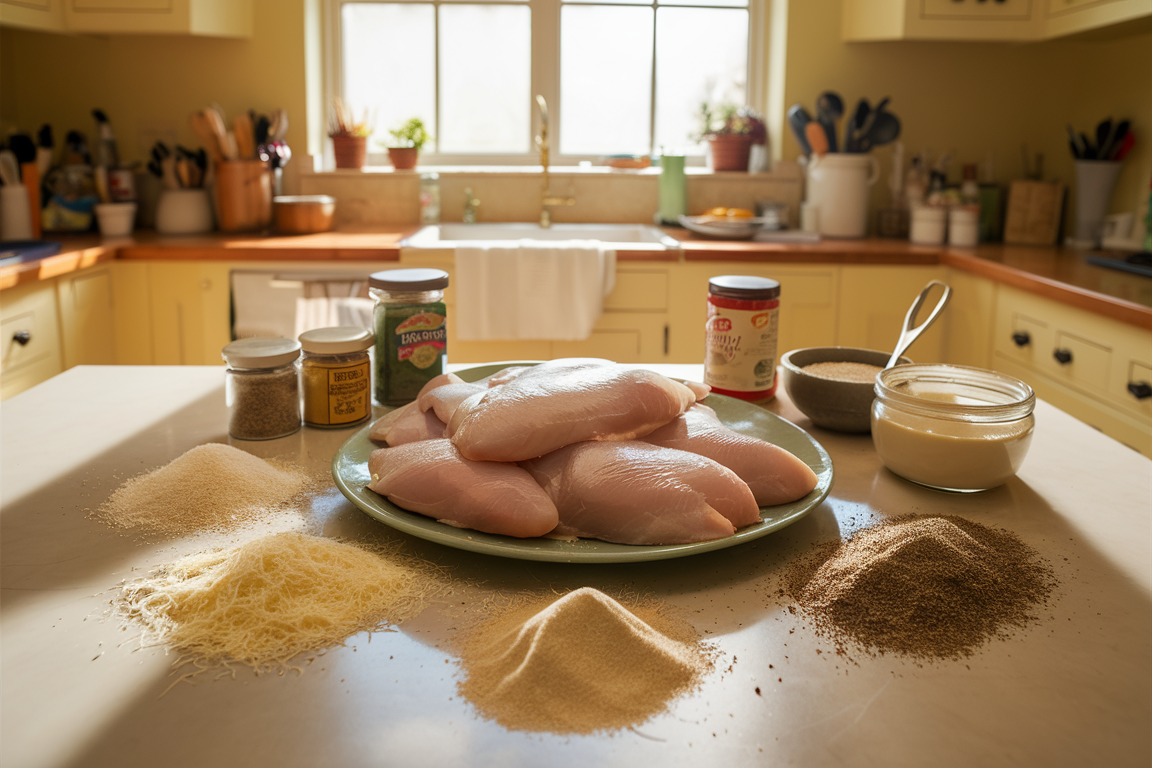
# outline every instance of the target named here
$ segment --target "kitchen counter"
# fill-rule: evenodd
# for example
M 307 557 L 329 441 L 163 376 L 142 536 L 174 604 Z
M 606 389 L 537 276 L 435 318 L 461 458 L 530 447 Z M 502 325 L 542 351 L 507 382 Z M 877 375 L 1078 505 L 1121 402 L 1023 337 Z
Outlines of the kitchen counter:
M 724 261 L 797 264 L 910 265 L 944 264 L 1142 328 L 1152 328 L 1152 278 L 1089 264 L 1084 251 L 1059 247 L 1006 246 L 992 243 L 973 249 L 916 245 L 902 240 L 825 240 L 815 243 L 789 244 L 709 240 L 679 228 L 665 228 L 666 233 L 681 241 L 682 252 L 634 251 L 620 254 L 619 260 Z M 160 236 L 147 232 L 119 241 L 101 240 L 94 236 L 62 238 L 63 252 L 43 261 L 0 268 L 0 290 L 64 274 L 108 260 L 285 261 L 395 261 L 400 259 L 400 241 L 419 227 L 353 229 L 302 236 L 225 235 L 221 234 L 184 237 Z
M 0 715 L 3 725 L 0 764 L 17 768 L 274 765 L 279 766 L 659 765 L 676 766 L 1045 766 L 1143 768 L 1152 762 L 1152 462 L 1042 401 L 1037 403 L 1035 442 L 1019 476 L 1000 489 L 973 495 L 942 494 L 906 483 L 882 468 L 869 438 L 815 429 L 782 395 L 767 407 L 809 431 L 831 454 L 836 474 L 830 496 L 804 519 L 772 535 L 729 549 L 674 560 L 624 565 L 568 565 L 509 560 L 450 549 L 403 535 L 366 517 L 329 486 L 308 512 L 328 537 L 379 538 L 448 568 L 456 591 L 395 631 L 355 636 L 293 674 L 255 676 L 246 668 L 173 685 L 172 657 L 158 649 L 136 650 L 134 635 L 105 613 L 119 583 L 204 546 L 190 539 L 147 541 L 106 528 L 86 516 L 128 478 L 171 461 L 199 443 L 227 441 L 222 369 L 215 367 L 87 367 L 81 365 L 0 404 L 3 455 L 0 516 Z M 512 732 L 479 717 L 456 689 L 453 606 L 476 605 L 500 592 L 562 593 L 583 586 L 636 589 L 683 611 L 719 652 L 719 663 L 698 692 L 674 703 L 670 712 L 632 729 L 591 737 Z M 919 662 L 891 655 L 843 657 L 774 595 L 781 572 L 793 557 L 875 521 L 906 513 L 956 515 L 1013 531 L 1051 563 L 1060 583 L 1033 625 L 987 645 L 963 661 Z M 262 457 L 289 457 L 323 474 L 350 430 L 305 430 L 284 439 L 235 445 Z M 699 378 L 700 366 L 651 366 L 672 376 Z

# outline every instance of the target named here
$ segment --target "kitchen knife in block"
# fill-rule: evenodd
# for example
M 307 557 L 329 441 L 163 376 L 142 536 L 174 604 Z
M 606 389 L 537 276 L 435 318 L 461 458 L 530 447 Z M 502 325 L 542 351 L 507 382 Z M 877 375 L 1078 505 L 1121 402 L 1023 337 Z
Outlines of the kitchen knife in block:
M 1054 245 L 1058 242 L 1065 194 L 1064 185 L 1058 182 L 1019 180 L 1011 183 L 1009 193 L 1003 241 L 1007 244 Z

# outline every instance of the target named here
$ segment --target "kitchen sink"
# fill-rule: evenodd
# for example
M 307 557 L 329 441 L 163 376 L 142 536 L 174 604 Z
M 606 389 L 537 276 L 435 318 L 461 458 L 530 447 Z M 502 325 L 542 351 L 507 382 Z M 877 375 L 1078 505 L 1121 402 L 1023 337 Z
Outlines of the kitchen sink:
M 616 250 L 673 250 L 681 247 L 678 241 L 666 235 L 656 227 L 638 224 L 611 224 L 557 223 L 548 228 L 543 228 L 534 223 L 449 223 L 425 226 L 401 242 L 401 246 L 425 249 L 445 249 L 460 246 L 515 246 L 523 239 L 551 241 L 577 240 L 597 240 Z

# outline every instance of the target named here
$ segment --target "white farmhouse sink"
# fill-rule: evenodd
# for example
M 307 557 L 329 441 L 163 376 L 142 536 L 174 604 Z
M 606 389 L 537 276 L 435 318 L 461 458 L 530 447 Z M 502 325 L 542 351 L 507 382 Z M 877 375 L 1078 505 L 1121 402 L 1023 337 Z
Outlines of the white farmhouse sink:
M 554 241 L 573 240 L 597 240 L 616 250 L 659 250 L 680 249 L 680 243 L 652 226 L 636 224 L 589 224 L 557 223 L 546 229 L 534 223 L 515 223 L 449 223 L 426 226 L 401 242 L 402 247 L 430 249 L 447 249 L 459 246 L 496 245 L 511 247 L 523 239 Z

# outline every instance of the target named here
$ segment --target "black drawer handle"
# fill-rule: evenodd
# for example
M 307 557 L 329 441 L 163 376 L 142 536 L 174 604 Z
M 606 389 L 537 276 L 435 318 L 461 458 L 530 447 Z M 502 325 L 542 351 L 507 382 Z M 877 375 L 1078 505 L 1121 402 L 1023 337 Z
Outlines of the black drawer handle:
M 1053 354 L 1054 358 L 1062 365 L 1070 363 L 1072 360 L 1072 352 L 1066 349 L 1056 349 Z
M 1147 382 L 1141 381 L 1139 382 L 1128 382 L 1127 387 L 1128 390 L 1136 399 L 1141 400 L 1152 397 L 1152 385 Z
M 1023 347 L 1029 345 L 1031 340 L 1029 332 L 1021 331 L 1017 331 L 1012 334 L 1012 341 L 1019 347 Z
M 27 345 L 32 339 L 30 331 L 24 330 L 15 332 L 12 339 L 21 346 Z

